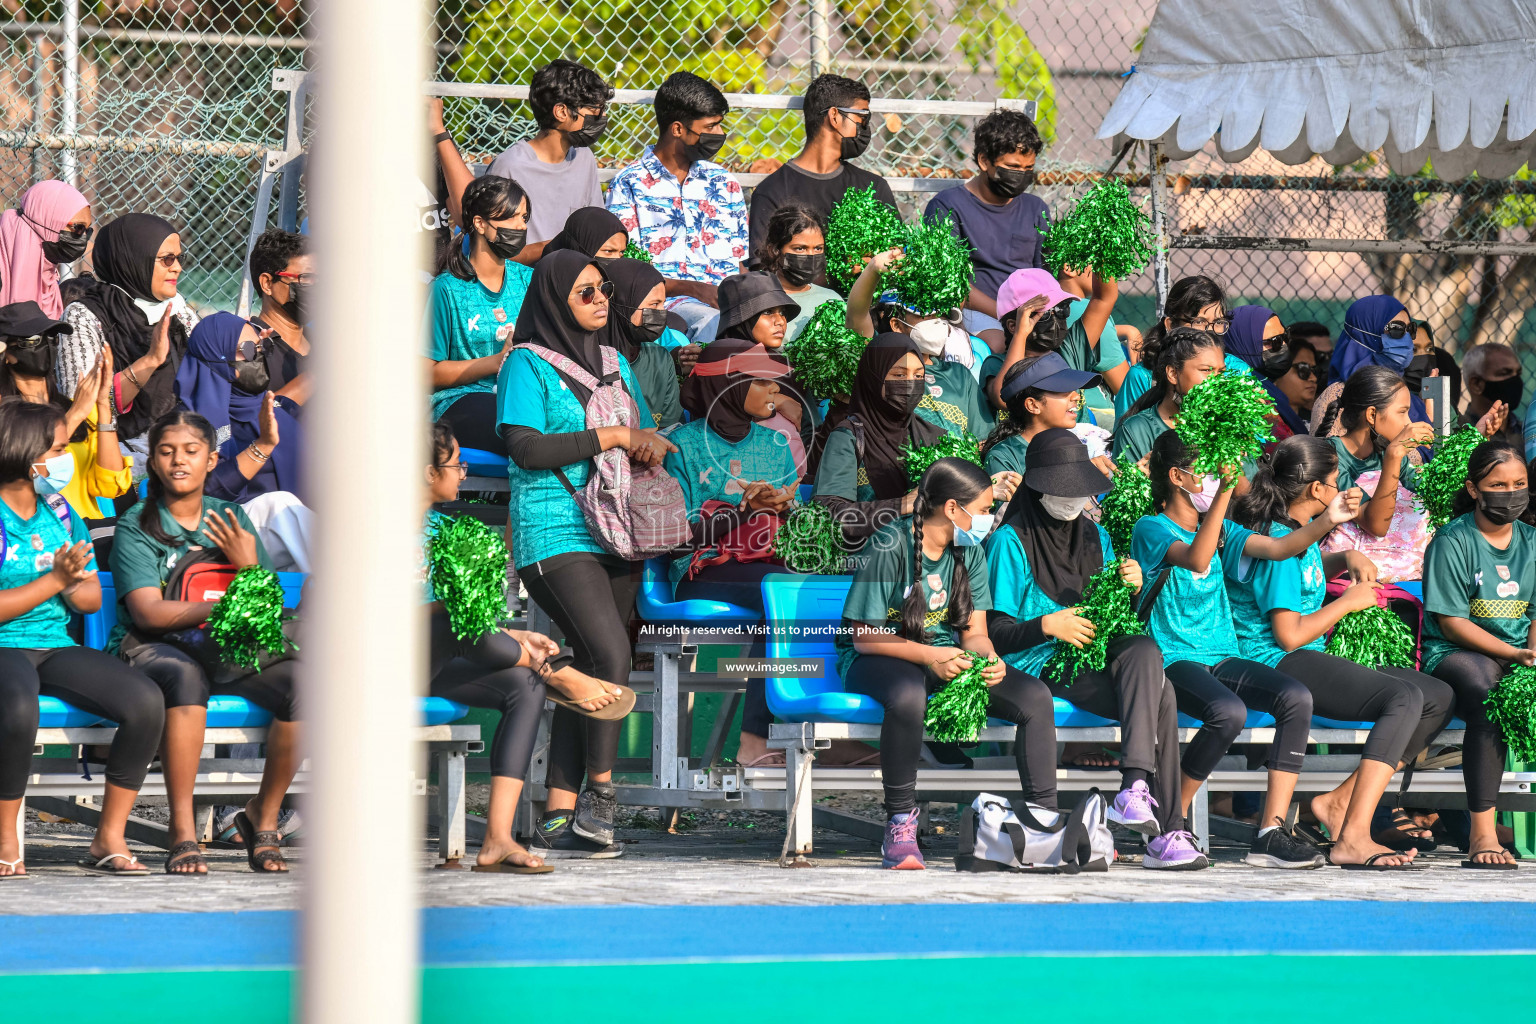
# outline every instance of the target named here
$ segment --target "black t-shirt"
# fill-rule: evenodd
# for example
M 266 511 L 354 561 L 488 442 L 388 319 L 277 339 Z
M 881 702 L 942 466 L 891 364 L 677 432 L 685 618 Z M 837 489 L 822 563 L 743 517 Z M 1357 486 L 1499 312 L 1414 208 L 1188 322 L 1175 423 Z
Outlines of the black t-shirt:
M 876 197 L 893 208 L 897 208 L 895 197 L 885 178 L 844 161 L 839 170 L 830 174 L 816 174 L 806 171 L 791 163 L 786 163 L 754 189 L 749 210 L 750 253 L 752 260 L 766 239 L 769 220 L 775 211 L 788 200 L 795 199 L 805 203 L 825 222 L 833 207 L 844 195 L 849 188 L 863 188 L 873 185 Z
M 274 333 L 266 341 L 264 359 L 269 376 L 269 389 L 275 392 L 286 386 L 289 382 L 304 371 L 306 358 L 290 348 L 280 335 Z M 259 332 L 267 330 L 270 326 L 258 316 L 253 316 L 249 321 Z

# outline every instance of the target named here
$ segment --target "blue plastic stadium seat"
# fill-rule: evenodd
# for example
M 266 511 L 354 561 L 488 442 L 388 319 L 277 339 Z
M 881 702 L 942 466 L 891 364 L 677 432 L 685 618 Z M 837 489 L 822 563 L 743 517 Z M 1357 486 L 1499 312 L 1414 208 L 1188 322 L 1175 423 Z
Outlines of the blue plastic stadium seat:
M 703 599 L 676 600 L 668 574 L 668 558 L 656 557 L 644 561 L 641 586 L 637 596 L 637 610 L 642 620 L 649 623 L 684 623 L 704 627 L 711 626 L 724 627 L 757 623 L 762 619 L 757 612 L 722 601 Z
M 1406 580 L 1397 582 L 1393 584 L 1411 595 L 1422 603 L 1423 599 L 1422 584 L 1422 580 Z
M 480 477 L 504 477 L 508 475 L 509 461 L 508 457 L 483 450 L 460 447 L 460 462 L 467 467 L 469 476 Z
M 99 724 L 103 721 L 100 717 L 78 709 L 57 698 L 49 696 L 38 697 L 40 717 L 39 728 L 60 728 L 87 727 Z
M 1118 723 L 1114 720 L 1106 719 L 1077 708 L 1064 698 L 1053 698 L 1055 724 L 1057 728 L 1086 728 L 1114 726 Z
M 1369 730 L 1376 723 L 1365 721 L 1360 722 L 1335 720 L 1315 715 L 1312 720 L 1313 726 L 1317 728 L 1362 730 Z M 1466 726 L 1465 721 L 1457 717 L 1453 717 L 1445 727 L 1446 730 L 1464 730 Z
M 807 503 L 811 501 L 814 493 L 815 484 L 802 484 L 797 489 L 797 500 L 803 503 Z

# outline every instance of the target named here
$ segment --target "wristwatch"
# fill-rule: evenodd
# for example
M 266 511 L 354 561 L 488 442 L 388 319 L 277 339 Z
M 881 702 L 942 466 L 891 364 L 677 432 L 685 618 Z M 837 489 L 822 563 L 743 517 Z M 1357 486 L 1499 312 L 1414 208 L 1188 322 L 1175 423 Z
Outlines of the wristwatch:
M 115 419 L 103 423 L 98 423 L 96 429 L 98 433 L 105 432 L 117 433 L 117 425 Z

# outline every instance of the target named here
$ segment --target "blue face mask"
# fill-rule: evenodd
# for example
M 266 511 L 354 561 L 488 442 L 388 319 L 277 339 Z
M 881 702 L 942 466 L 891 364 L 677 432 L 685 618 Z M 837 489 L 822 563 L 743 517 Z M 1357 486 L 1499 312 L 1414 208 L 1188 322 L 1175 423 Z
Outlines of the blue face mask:
M 33 476 L 33 485 L 37 494 L 46 496 L 60 493 L 73 479 L 75 467 L 74 455 L 67 452 L 53 458 L 34 464 L 34 468 L 40 466 L 46 470 L 46 475 Z
M 956 546 L 967 547 L 980 545 L 990 533 L 994 524 L 995 516 L 990 513 L 972 515 L 972 525 L 968 530 L 955 524 L 955 531 L 954 542 Z

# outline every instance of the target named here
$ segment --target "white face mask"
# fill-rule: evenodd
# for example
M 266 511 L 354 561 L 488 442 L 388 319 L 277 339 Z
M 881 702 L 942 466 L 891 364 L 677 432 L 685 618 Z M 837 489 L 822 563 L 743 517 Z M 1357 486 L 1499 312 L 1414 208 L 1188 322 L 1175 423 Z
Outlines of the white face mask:
M 1088 497 L 1066 498 L 1047 495 L 1040 495 L 1041 506 L 1054 518 L 1064 521 L 1072 521 L 1079 517 L 1086 508 L 1090 500 Z
M 930 357 L 939 357 L 943 355 L 951 332 L 951 325 L 943 318 L 934 318 L 909 326 L 909 334 L 919 351 Z
M 1215 477 L 1205 477 L 1202 485 L 1202 489 L 1197 492 L 1186 491 L 1191 502 L 1198 513 L 1203 514 L 1209 511 L 1220 488 L 1220 479 Z

